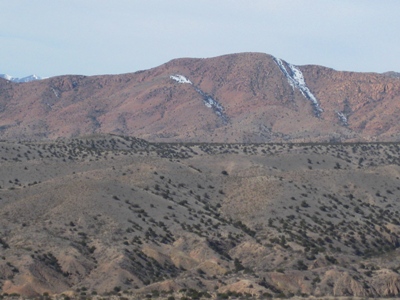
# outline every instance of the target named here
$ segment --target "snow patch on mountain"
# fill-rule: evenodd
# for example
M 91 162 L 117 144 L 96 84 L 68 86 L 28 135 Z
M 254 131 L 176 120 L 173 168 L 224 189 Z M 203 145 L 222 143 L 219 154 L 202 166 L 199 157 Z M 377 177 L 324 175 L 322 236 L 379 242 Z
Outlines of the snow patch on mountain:
M 286 68 L 284 62 L 280 59 L 274 57 L 274 60 L 280 69 L 287 79 L 292 88 L 297 88 L 302 93 L 304 97 L 312 102 L 314 113 L 318 118 L 323 111 L 318 102 L 318 101 L 307 86 L 305 82 L 304 77 L 300 69 L 295 66 L 291 64 L 287 63 L 288 71 Z
M 13 77 L 7 74 L 0 74 L 0 78 L 2 78 L 10 81 L 14 78 Z
M 289 84 L 291 85 L 294 90 L 295 87 L 294 81 L 293 79 L 289 74 L 284 65 L 281 59 L 277 58 L 273 57 L 275 58 L 273 58 L 276 63 L 282 72 L 288 80 Z
M 196 87 L 195 88 L 195 89 L 203 98 L 204 103 L 206 107 L 211 108 L 217 116 L 221 118 L 224 123 L 227 123 L 229 119 L 225 113 L 224 114 L 224 109 L 222 105 L 216 100 L 211 96 L 207 94 L 200 89 Z
M 340 121 L 344 126 L 348 126 L 348 120 L 347 116 L 342 112 L 338 111 L 336 113 Z
M 174 75 L 170 75 L 170 79 L 171 79 L 179 83 L 187 83 L 193 86 L 196 92 L 200 94 L 206 107 L 211 108 L 216 115 L 221 118 L 224 123 L 227 123 L 229 119 L 225 113 L 224 114 L 224 109 L 222 105 L 215 99 L 210 95 L 209 95 L 203 91 L 199 88 L 193 85 L 193 84 L 189 79 L 182 75 L 176 74 Z
M 179 83 L 185 83 L 192 84 L 192 82 L 186 78 L 186 77 L 182 75 L 177 74 L 175 75 L 171 75 L 170 78 L 178 82 Z
M 9 75 L 7 74 L 0 74 L 0 77 L 4 79 L 8 80 L 12 82 L 18 83 L 22 83 L 39 80 L 46 79 L 41 77 L 40 77 L 36 75 L 32 75 L 25 77 L 21 78 L 17 78 Z
M 56 98 L 60 98 L 59 92 L 57 92 L 53 87 L 52 89 L 53 93 L 55 94 Z

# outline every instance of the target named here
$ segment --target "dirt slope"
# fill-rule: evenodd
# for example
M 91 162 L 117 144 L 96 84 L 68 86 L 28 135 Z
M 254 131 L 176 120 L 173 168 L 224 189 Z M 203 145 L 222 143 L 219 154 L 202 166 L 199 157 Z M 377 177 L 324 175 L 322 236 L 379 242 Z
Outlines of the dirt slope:
M 150 293 L 187 290 L 194 297 L 194 293 L 271 295 L 358 296 L 391 296 L 399 294 L 399 237 L 400 233 L 399 198 L 399 144 L 272 144 L 268 145 L 242 144 L 151 144 L 139 139 L 115 136 L 94 136 L 85 138 L 52 142 L 0 142 L 0 284 L 4 293 L 36 296 L 44 293 L 80 295 L 95 292 L 116 294 L 123 291 L 136 295 Z

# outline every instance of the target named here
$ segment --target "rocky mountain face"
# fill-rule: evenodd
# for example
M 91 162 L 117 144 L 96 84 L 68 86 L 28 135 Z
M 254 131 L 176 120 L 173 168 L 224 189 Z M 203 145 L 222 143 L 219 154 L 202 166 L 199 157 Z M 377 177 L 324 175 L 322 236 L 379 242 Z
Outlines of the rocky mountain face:
M 155 68 L 130 74 L 97 76 L 62 76 L 26 83 L 15 83 L 0 79 L 0 137 L 18 139 L 55 139 L 59 137 L 74 137 L 96 133 L 111 133 L 141 137 L 150 141 L 175 142 L 179 141 L 194 142 L 269 142 L 296 141 L 399 141 L 400 123 L 396 122 L 400 103 L 400 79 L 394 72 L 385 74 L 342 72 L 319 66 L 294 66 L 270 55 L 258 53 L 243 53 L 204 59 L 177 59 Z

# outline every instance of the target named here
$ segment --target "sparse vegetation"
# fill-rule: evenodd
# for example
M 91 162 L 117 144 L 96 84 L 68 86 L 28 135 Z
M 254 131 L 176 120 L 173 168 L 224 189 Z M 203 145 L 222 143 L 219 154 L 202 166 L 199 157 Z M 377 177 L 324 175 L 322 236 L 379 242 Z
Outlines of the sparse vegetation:
M 281 289 L 269 276 L 293 276 L 308 289 L 307 295 L 318 289 L 329 294 L 335 284 L 326 278 L 327 271 L 348 274 L 367 293 L 377 289 L 377 278 L 386 272 L 395 279 L 400 268 L 397 258 L 400 245 L 399 180 L 396 176 L 400 153 L 398 144 L 267 144 L 263 145 L 197 144 L 158 144 L 120 136 L 100 137 L 56 141 L 54 142 L 0 142 L 0 152 L 4 162 L 10 162 L 2 171 L 0 195 L 1 214 L 0 223 L 0 283 L 10 280 L 15 283 L 30 268 L 74 287 L 78 296 L 95 296 L 94 291 L 77 283 L 90 274 L 99 277 L 106 263 L 125 279 L 108 290 L 109 295 L 127 298 L 142 291 L 144 297 L 169 299 L 218 297 L 222 298 L 247 297 L 244 291 L 240 294 L 224 288 L 243 279 L 251 282 L 241 289 L 271 298 L 302 294 L 290 286 Z M 160 290 L 145 290 L 149 284 L 161 284 L 168 280 L 188 284 L 192 288 L 167 294 Z M 224 167 L 228 161 L 241 161 L 253 167 L 234 168 L 228 173 Z M 208 291 L 205 285 L 214 282 L 218 290 Z

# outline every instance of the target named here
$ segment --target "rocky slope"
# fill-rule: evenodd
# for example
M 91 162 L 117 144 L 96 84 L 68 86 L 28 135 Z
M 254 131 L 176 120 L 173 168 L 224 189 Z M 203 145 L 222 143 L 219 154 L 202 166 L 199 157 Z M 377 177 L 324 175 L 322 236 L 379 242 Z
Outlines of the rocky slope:
M 0 283 L 3 293 L 33 296 L 47 294 L 63 294 L 78 297 L 97 293 L 102 295 L 119 294 L 123 297 L 184 297 L 196 299 L 203 297 L 280 297 L 296 295 L 378 297 L 400 295 L 399 253 L 400 239 L 399 199 L 400 195 L 400 145 L 396 143 L 332 144 L 156 144 L 130 137 L 110 136 L 92 136 L 83 138 L 50 142 L 0 142 Z
M 96 133 L 112 133 L 140 137 L 151 141 L 246 142 L 313 141 L 371 141 L 376 140 L 399 141 L 400 124 L 396 120 L 399 113 L 400 79 L 393 73 L 384 74 L 341 72 L 319 66 L 295 66 L 267 54 L 255 53 L 241 53 L 206 59 L 177 59 L 155 68 L 130 74 L 97 76 L 62 76 L 26 83 L 14 83 L 0 78 L 0 137 L 18 139 L 55 139 L 59 137 L 74 137 Z

